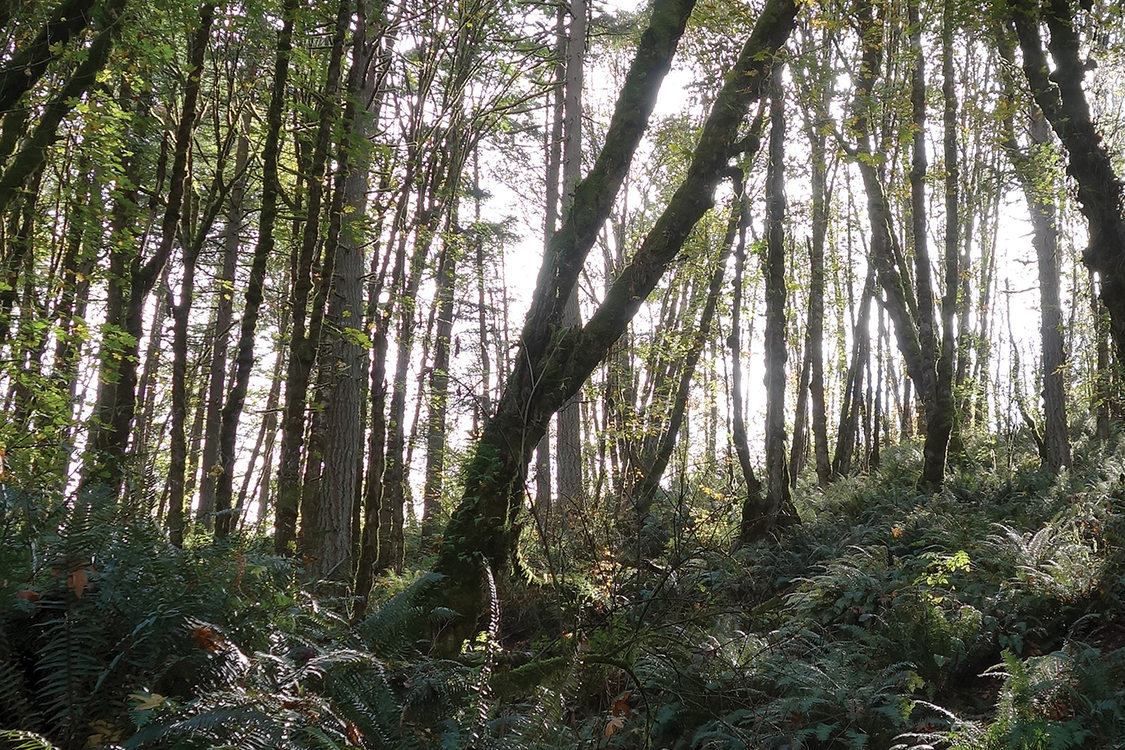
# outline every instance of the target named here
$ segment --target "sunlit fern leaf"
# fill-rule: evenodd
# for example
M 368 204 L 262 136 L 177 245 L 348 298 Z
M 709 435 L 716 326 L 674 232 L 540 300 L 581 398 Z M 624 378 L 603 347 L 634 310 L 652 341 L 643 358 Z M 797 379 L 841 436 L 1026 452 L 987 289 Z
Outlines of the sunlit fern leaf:
M 432 590 L 445 576 L 431 572 L 420 577 L 412 586 L 396 595 L 382 605 L 357 626 L 358 632 L 372 651 L 385 656 L 398 655 L 427 650 L 429 644 L 424 635 L 434 626 L 445 622 L 457 614 L 444 607 L 427 607 L 422 604 Z
M 343 716 L 354 724 L 367 743 L 384 747 L 393 747 L 401 729 L 402 717 L 401 704 L 388 682 L 386 673 L 382 665 L 372 661 L 368 663 L 333 669 L 327 675 L 324 685 L 324 694 L 334 702 Z
M 59 750 L 50 741 L 40 735 L 20 730 L 8 730 L 0 729 L 0 746 L 12 750 Z
M 355 746 L 345 741 L 341 742 L 331 736 L 321 728 L 313 726 L 314 727 L 304 727 L 296 731 L 302 747 L 315 748 L 321 748 L 327 750 L 349 750 Z
M 462 709 L 467 701 L 471 684 L 467 668 L 456 662 L 441 660 L 419 662 L 409 676 L 409 687 L 402 701 L 402 714 L 407 721 L 424 725 L 431 724 L 441 717 L 450 715 Z

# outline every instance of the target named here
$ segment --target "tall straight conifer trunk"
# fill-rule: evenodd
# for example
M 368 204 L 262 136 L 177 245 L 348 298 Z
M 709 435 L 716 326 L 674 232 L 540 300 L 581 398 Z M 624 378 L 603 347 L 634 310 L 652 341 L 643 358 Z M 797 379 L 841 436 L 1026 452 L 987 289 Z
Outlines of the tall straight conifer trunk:
M 313 559 L 308 568 L 310 575 L 350 580 L 352 575 L 353 531 L 353 510 L 359 503 L 364 434 L 362 396 L 367 375 L 366 334 L 360 327 L 364 318 L 364 287 L 368 192 L 373 161 L 370 140 L 375 134 L 379 104 L 377 86 L 378 43 L 386 21 L 382 16 L 384 3 L 376 2 L 369 8 L 366 0 L 358 0 L 352 66 L 348 82 L 349 104 L 345 110 L 346 140 L 337 159 L 345 176 L 343 183 L 343 219 L 336 245 L 327 315 L 332 333 L 321 369 L 327 372 L 323 409 L 325 441 L 317 523 L 304 526 L 303 551 Z
M 562 151 L 563 216 L 573 208 L 574 190 L 581 176 L 583 146 L 582 109 L 588 9 L 587 0 L 569 0 L 570 21 L 566 44 L 566 69 L 563 114 L 564 139 Z M 557 417 L 556 463 L 557 473 L 557 496 L 564 518 L 583 505 L 582 425 L 580 401 L 577 396 L 559 410 Z M 577 285 L 571 291 L 563 312 L 562 325 L 569 327 L 581 325 Z
M 295 267 L 295 275 L 289 301 L 291 321 L 289 352 L 285 382 L 285 396 L 275 518 L 274 549 L 279 554 L 288 553 L 295 540 L 301 490 L 300 476 L 301 456 L 306 425 L 305 414 L 308 402 L 308 389 L 319 346 L 326 295 L 313 295 L 314 272 L 323 269 L 324 261 L 317 262 L 316 253 L 321 233 L 321 210 L 327 183 L 326 167 L 332 139 L 332 133 L 341 105 L 337 98 L 340 84 L 345 39 L 352 17 L 350 0 L 340 0 L 332 38 L 331 49 L 318 116 L 319 122 L 309 171 L 305 221 Z M 307 312 L 311 297 L 313 305 L 312 313 Z

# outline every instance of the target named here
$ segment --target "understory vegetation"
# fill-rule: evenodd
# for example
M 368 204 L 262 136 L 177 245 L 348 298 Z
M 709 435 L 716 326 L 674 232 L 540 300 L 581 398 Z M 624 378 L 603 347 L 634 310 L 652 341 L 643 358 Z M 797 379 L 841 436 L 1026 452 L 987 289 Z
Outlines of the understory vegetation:
M 439 624 L 449 611 L 412 612 L 394 595 L 428 570 L 427 559 L 411 557 L 415 568 L 376 583 L 382 606 L 354 622 L 352 603 L 335 584 L 307 581 L 297 561 L 273 555 L 268 538 L 236 535 L 218 546 L 200 529 L 178 550 L 146 515 L 94 496 L 78 504 L 5 483 L 0 549 L 0 721 L 7 746 L 23 748 L 380 748 L 1017 748 L 1115 748 L 1125 734 L 1125 558 L 1125 446 L 1080 445 L 1081 464 L 1056 477 L 1039 469 L 1037 456 L 1016 446 L 968 442 L 944 491 L 928 498 L 914 487 L 921 446 L 909 443 L 885 454 L 880 469 L 821 490 L 802 484 L 794 497 L 802 522 L 731 553 L 737 529 L 727 488 L 707 484 L 709 475 L 678 477 L 640 534 L 663 540 L 663 552 L 638 561 L 625 544 L 587 528 L 525 541 L 524 559 L 543 578 L 526 586 L 493 578 L 483 633 L 456 659 L 428 657 L 410 624 L 420 615 Z M 542 539 L 567 539 L 567 549 L 541 545 Z

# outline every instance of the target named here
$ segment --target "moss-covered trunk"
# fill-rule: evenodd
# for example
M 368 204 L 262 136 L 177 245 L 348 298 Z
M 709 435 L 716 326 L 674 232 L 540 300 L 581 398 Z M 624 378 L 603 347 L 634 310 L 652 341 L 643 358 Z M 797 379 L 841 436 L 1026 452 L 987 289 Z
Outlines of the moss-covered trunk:
M 435 569 L 441 579 L 428 578 L 409 593 L 426 605 L 442 605 L 456 611 L 433 641 L 436 651 L 456 651 L 476 629 L 481 606 L 486 567 L 505 569 L 517 551 L 522 494 L 529 460 L 551 417 L 578 389 L 607 353 L 682 246 L 688 234 L 713 203 L 713 193 L 730 159 L 739 152 L 738 136 L 750 105 L 760 97 L 773 63 L 773 54 L 787 39 L 797 11 L 793 0 L 770 0 L 720 92 L 696 148 L 687 176 L 635 255 L 584 328 L 560 326 L 564 306 L 600 227 L 604 223 L 652 112 L 657 92 L 695 2 L 691 0 L 659 0 L 654 6 L 649 27 L 642 36 L 602 149 L 590 174 L 576 187 L 572 211 L 548 244 L 533 302 L 520 339 L 521 350 L 493 417 L 486 425 L 465 476 L 465 492 L 445 532 Z

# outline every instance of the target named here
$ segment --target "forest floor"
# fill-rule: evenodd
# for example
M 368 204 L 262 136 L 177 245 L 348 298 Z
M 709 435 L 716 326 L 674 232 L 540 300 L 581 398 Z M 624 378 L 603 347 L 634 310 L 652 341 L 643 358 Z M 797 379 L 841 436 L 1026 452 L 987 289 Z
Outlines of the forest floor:
M 801 484 L 795 494 L 802 521 L 768 540 L 732 551 L 734 495 L 704 478 L 680 478 L 637 534 L 622 540 L 613 523 L 594 512 L 527 542 L 526 558 L 543 579 L 533 587 L 500 585 L 483 632 L 458 659 L 435 659 L 418 650 L 413 628 L 420 616 L 440 621 L 448 613 L 411 611 L 393 596 L 426 571 L 425 556 L 411 558 L 408 572 L 380 580 L 381 606 L 359 623 L 349 621 L 349 597 L 332 584 L 305 582 L 293 561 L 267 554 L 268 540 L 248 537 L 218 548 L 202 533 L 183 551 L 171 547 L 158 527 L 118 504 L 94 503 L 83 514 L 30 490 L 5 486 L 0 536 L 0 724 L 0 746 L 31 748 L 430 748 L 883 748 L 1040 749 L 1125 747 L 1125 447 L 1083 444 L 1081 464 L 1057 477 L 1039 471 L 1036 459 L 1007 444 L 981 443 L 965 451 L 942 493 L 926 498 L 914 488 L 920 460 L 914 447 L 887 452 L 879 469 L 822 489 Z

